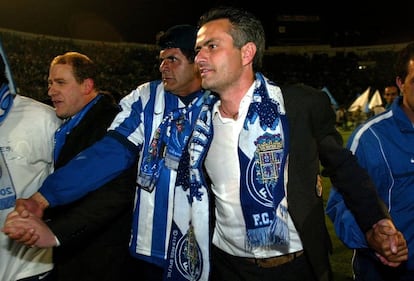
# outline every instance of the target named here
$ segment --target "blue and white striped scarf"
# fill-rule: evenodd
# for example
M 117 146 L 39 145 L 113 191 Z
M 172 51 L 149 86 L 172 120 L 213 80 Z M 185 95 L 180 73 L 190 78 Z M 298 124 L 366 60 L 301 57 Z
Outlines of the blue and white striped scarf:
M 192 202 L 192 189 L 188 189 L 188 153 L 185 149 L 189 138 L 204 102 L 218 99 L 207 91 L 202 96 L 185 108 L 170 109 L 156 130 L 153 137 L 146 142 L 147 146 L 143 151 L 142 162 L 139 168 L 138 182 L 140 187 L 137 193 L 137 208 L 134 212 L 133 235 L 136 239 L 132 239 L 130 247 L 133 256 L 156 264 L 164 268 L 164 280 L 208 280 L 208 268 L 204 267 L 204 257 L 208 260 L 209 254 L 197 246 L 195 237 L 207 235 L 205 240 L 209 242 L 208 233 L 208 221 L 196 218 L 193 226 L 191 222 L 195 211 L 198 207 L 204 211 L 209 202 L 207 189 L 200 193 L 196 202 Z M 208 215 L 208 211 L 199 215 L 201 216 Z M 201 221 L 203 228 L 198 227 Z M 145 244 L 151 242 L 151 246 Z
M 203 281 L 208 281 L 210 268 L 209 263 L 210 254 L 209 250 L 211 238 L 210 237 L 210 212 L 209 208 L 210 196 L 209 186 L 200 184 L 202 175 L 198 168 L 201 164 L 201 159 L 197 152 L 205 149 L 212 136 L 212 127 L 203 125 L 210 123 L 211 113 L 211 109 L 217 98 L 211 95 L 205 100 L 194 126 L 191 138 L 188 144 L 188 149 L 184 150 L 178 170 L 174 199 L 174 212 L 167 259 L 167 266 L 165 272 L 165 280 L 182 281 L 180 280 Z

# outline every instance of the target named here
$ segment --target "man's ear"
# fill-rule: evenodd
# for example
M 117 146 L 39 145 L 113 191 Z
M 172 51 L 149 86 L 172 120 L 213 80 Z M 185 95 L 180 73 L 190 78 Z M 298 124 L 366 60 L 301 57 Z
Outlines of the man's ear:
M 94 83 L 93 79 L 89 78 L 88 78 L 83 81 L 83 86 L 85 90 L 86 93 L 89 93 L 93 91 L 94 87 Z
M 243 65 L 247 65 L 248 64 L 253 63 L 253 60 L 256 53 L 256 46 L 253 42 L 249 42 L 245 44 L 241 49 L 243 64 Z

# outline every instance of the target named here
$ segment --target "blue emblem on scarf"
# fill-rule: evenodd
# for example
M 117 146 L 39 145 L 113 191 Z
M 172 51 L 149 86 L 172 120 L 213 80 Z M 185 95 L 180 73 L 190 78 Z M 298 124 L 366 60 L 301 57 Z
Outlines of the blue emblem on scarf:
M 252 158 L 245 154 L 239 146 L 239 152 L 241 175 L 241 202 L 247 230 L 248 244 L 249 248 L 262 246 L 267 247 L 274 245 L 287 245 L 289 241 L 289 235 L 287 222 L 288 214 L 287 203 L 284 185 L 284 178 L 283 169 L 285 165 L 288 151 L 288 130 L 286 115 L 280 114 L 277 102 L 271 99 L 268 95 L 265 82 L 262 76 L 256 75 L 259 85 L 255 88 L 254 95 L 239 139 L 254 142 L 256 149 Z M 281 133 L 276 133 L 277 126 L 281 126 Z M 262 131 L 262 135 L 257 136 L 257 131 Z

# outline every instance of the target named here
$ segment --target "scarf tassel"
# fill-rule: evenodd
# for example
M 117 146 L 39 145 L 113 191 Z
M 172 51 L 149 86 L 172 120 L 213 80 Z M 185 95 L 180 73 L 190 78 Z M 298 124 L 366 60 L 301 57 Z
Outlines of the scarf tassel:
M 269 232 L 267 227 L 263 227 L 265 228 L 261 228 L 251 229 L 247 230 L 247 235 L 248 249 L 252 249 L 256 247 L 262 247 L 269 248 L 272 244 L 270 237 L 270 232 Z
M 281 214 L 279 215 L 275 214 L 275 217 L 272 222 L 269 229 L 270 234 L 269 235 L 271 238 L 271 243 L 277 245 L 282 245 L 287 246 L 289 243 L 289 232 L 288 228 L 287 221 L 288 212 L 286 207 L 279 205 L 277 212 Z

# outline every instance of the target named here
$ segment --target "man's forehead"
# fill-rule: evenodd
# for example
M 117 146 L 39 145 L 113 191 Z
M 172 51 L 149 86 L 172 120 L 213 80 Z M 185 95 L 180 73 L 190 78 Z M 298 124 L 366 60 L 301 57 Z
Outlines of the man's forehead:
M 164 58 L 170 56 L 183 56 L 183 53 L 182 53 L 180 48 L 168 48 L 160 51 L 160 58 Z

